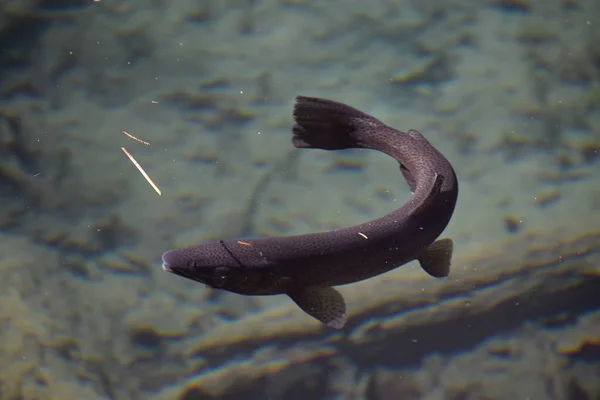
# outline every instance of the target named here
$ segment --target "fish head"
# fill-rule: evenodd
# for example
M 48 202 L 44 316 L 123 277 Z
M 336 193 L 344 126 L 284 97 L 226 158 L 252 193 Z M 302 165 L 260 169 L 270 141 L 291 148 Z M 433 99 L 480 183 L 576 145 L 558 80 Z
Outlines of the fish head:
M 212 288 L 225 290 L 243 294 L 253 294 L 262 282 L 261 273 L 250 268 L 244 268 L 219 241 L 210 241 L 194 246 L 179 248 L 167 251 L 162 255 L 163 269 L 168 272 L 206 285 Z

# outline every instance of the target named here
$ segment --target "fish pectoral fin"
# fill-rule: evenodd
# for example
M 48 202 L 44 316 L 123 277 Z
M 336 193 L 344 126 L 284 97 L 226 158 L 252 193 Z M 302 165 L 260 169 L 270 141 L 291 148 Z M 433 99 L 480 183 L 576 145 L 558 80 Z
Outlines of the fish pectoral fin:
M 430 275 L 437 278 L 445 277 L 449 275 L 450 269 L 451 259 L 453 251 L 453 241 L 448 238 L 435 241 L 422 252 L 418 259 L 423 269 Z
M 345 324 L 347 319 L 346 314 L 346 305 L 343 297 L 335 288 L 328 286 L 308 286 L 288 292 L 288 296 L 304 311 L 311 316 L 328 326 L 337 329 L 341 329 Z

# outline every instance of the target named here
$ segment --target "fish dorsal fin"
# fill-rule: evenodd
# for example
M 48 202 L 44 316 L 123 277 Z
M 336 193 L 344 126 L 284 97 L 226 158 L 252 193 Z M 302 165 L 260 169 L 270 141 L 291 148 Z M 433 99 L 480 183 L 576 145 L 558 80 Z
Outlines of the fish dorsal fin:
M 412 193 L 414 193 L 416 189 L 416 181 L 414 177 L 410 171 L 401 163 L 399 163 L 400 170 L 404 177 Z
M 425 249 L 420 255 L 418 259 L 423 269 L 430 275 L 437 278 L 445 277 L 449 275 L 450 269 L 451 259 L 453 251 L 453 241 L 448 238 L 444 239 L 441 239 L 434 242 Z
M 429 213 L 433 204 L 438 200 L 444 180 L 444 178 L 442 175 L 436 174 L 435 179 L 427 196 L 423 199 L 421 203 L 417 205 L 417 206 L 412 213 L 415 214 L 425 213 Z
M 288 293 L 289 297 L 305 312 L 328 326 L 336 329 L 340 329 L 345 325 L 346 319 L 346 307 L 345 302 L 341 294 L 335 288 L 328 286 L 310 286 L 294 290 Z

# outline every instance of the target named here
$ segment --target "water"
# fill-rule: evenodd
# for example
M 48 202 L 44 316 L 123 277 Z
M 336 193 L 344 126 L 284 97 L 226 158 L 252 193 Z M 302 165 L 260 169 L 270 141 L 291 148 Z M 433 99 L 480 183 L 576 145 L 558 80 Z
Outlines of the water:
M 600 8 L 594 0 L 510 1 L 272 1 L 129 1 L 49 2 L 3 1 L 0 12 L 0 399 L 367 399 L 600 399 L 600 91 Z M 348 323 L 342 331 L 328 330 L 298 309 L 286 296 L 247 297 L 211 289 L 162 271 L 160 255 L 166 250 L 211 238 L 241 238 L 316 232 L 348 226 L 381 216 L 408 201 L 410 194 L 394 160 L 377 152 L 294 150 L 289 140 L 295 95 L 326 97 L 347 103 L 401 130 L 418 129 L 450 160 L 458 174 L 460 190 L 456 211 L 443 236 L 455 240 L 451 276 L 440 281 L 430 277 L 414 262 L 386 274 L 339 289 L 347 300 Z M 156 184 L 156 192 L 120 148 L 125 148 Z

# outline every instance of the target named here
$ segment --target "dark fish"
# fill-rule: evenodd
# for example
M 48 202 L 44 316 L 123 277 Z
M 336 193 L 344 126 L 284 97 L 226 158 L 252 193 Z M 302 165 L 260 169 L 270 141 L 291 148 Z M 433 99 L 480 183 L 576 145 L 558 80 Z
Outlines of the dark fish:
M 435 277 L 446 277 L 449 273 L 453 244 L 451 239 L 436 240 L 447 225 L 453 213 L 458 193 L 458 183 L 453 169 L 448 160 L 417 131 L 402 132 L 387 126 L 373 117 L 344 104 L 324 99 L 298 96 L 294 109 L 293 144 L 298 148 L 312 148 L 330 150 L 354 148 L 367 148 L 384 152 L 400 162 L 400 169 L 413 194 L 409 201 L 396 210 L 382 217 L 356 226 L 324 232 L 303 235 L 237 240 L 233 239 L 205 241 L 194 246 L 166 251 L 162 257 L 164 270 L 206 284 L 211 287 L 245 295 L 264 295 L 287 294 L 302 310 L 330 327 L 341 329 L 346 321 L 346 308 L 343 296 L 331 286 L 343 285 L 367 279 L 391 270 L 413 260 L 418 260 L 425 271 Z

